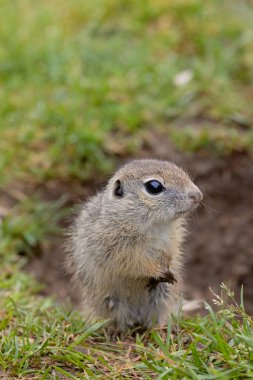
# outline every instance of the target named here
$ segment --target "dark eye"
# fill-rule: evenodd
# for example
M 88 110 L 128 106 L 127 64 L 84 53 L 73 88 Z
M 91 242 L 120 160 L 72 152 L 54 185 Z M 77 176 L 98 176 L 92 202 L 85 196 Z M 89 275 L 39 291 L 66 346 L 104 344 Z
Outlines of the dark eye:
M 155 180 L 151 180 L 145 183 L 145 188 L 148 193 L 153 194 L 158 194 L 164 191 L 164 187 L 159 181 Z
M 118 197 L 122 197 L 124 193 L 123 190 L 123 186 L 120 180 L 117 180 L 114 185 L 114 195 Z

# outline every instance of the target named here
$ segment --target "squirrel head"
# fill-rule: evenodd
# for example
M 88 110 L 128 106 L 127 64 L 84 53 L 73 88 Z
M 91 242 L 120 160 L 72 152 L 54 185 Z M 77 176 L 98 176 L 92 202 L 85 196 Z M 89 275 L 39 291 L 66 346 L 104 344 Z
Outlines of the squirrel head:
M 183 170 L 174 164 L 167 161 L 153 160 L 144 159 L 142 160 L 135 160 L 125 165 L 116 172 L 109 182 L 104 192 L 103 212 L 113 220 L 117 217 L 118 223 L 132 223 L 132 225 L 147 225 L 151 226 L 158 223 L 166 223 L 181 217 L 196 208 L 203 197 L 202 193 Z

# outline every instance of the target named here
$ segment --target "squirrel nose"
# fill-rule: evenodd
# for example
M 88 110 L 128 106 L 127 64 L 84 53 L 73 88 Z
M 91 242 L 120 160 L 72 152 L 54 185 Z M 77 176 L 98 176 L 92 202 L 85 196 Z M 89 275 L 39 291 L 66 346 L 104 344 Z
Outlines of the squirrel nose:
M 193 191 L 188 193 L 189 198 L 195 203 L 197 204 L 197 203 L 201 202 L 202 198 L 203 200 L 203 195 L 200 190 L 196 190 L 198 191 Z

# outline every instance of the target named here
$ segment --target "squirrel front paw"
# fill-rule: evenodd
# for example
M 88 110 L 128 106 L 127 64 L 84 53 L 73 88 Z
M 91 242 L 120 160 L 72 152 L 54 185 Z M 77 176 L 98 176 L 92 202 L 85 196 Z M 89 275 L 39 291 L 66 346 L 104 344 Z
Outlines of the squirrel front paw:
M 156 288 L 159 283 L 162 282 L 166 282 L 172 284 L 176 283 L 177 281 L 173 273 L 168 269 L 166 272 L 164 272 L 163 276 L 157 277 L 159 278 L 153 278 L 155 277 L 150 278 L 148 282 L 147 287 L 149 291 L 149 292 Z

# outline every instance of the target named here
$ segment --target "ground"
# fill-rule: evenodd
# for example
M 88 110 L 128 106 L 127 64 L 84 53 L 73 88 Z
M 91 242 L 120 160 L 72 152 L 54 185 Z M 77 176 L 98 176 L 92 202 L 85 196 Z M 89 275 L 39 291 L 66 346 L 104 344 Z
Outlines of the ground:
M 185 242 L 185 257 L 184 294 L 187 299 L 201 299 L 210 302 L 212 295 L 210 288 L 219 293 L 219 287 L 222 282 L 235 291 L 238 299 L 242 284 L 244 289 L 244 297 L 246 310 L 253 314 L 252 273 L 253 264 L 252 247 L 253 240 L 251 232 L 253 220 L 252 210 L 253 204 L 252 192 L 253 180 L 253 171 L 252 158 L 244 154 L 238 153 L 226 158 L 212 158 L 203 154 L 184 154 L 172 148 L 171 144 L 162 135 L 152 135 L 151 144 L 139 153 L 138 157 L 155 157 L 172 160 L 187 170 L 204 193 L 204 201 L 196 213 L 189 217 L 188 228 L 190 233 Z M 74 303 L 78 303 L 78 294 L 76 289 L 72 289 L 66 276 L 66 272 L 63 264 L 65 254 L 63 241 L 67 237 L 63 235 L 55 239 L 39 257 L 35 257 L 29 262 L 27 269 L 46 285 L 43 294 L 54 294 L 61 302 L 68 294 Z M 77 198 L 85 200 L 88 194 L 94 194 L 95 188 L 99 189 L 103 184 L 86 187 L 82 186 L 69 194 L 78 203 Z M 59 197 L 63 188 L 59 186 L 55 191 L 54 196 Z M 69 222 L 65 220 L 66 228 Z

